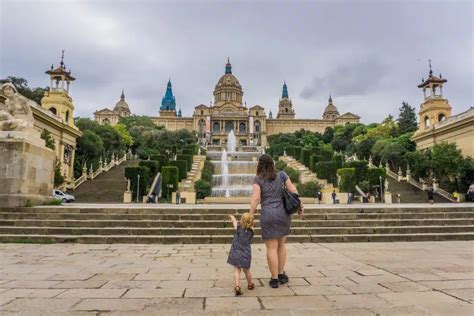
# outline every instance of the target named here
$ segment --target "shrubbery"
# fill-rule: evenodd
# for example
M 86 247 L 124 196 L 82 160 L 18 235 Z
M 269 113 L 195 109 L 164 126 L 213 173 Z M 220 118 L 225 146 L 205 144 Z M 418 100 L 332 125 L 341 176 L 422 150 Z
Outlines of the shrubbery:
M 337 170 L 337 174 L 338 174 L 340 178 L 339 187 L 340 191 L 345 192 L 353 192 L 355 191 L 355 187 L 357 184 L 356 169 L 354 168 L 342 168 Z
M 195 182 L 194 186 L 196 193 L 196 198 L 198 199 L 202 199 L 210 195 L 212 191 L 212 185 L 208 182 L 203 180 L 199 180 Z
M 311 168 L 310 162 L 311 158 L 311 150 L 309 149 L 302 149 L 301 154 L 301 160 L 302 164 L 309 168 Z
M 287 166 L 283 170 L 289 177 L 293 183 L 299 183 L 299 171 L 296 170 Z
M 193 161 L 193 156 L 191 155 L 182 154 L 178 154 L 176 157 L 176 160 L 183 160 L 187 161 L 187 171 L 190 171 L 192 167 Z
M 136 200 L 138 192 L 139 198 L 147 194 L 148 187 L 150 179 L 150 172 L 148 168 L 144 166 L 137 167 L 125 167 L 125 177 L 129 179 L 131 183 L 132 199 Z M 138 188 L 138 175 L 140 175 L 140 183 Z M 136 190 L 139 189 L 139 192 Z
M 344 163 L 344 168 L 355 168 L 356 183 L 357 182 L 358 183 L 362 181 L 367 179 L 368 162 L 363 160 L 361 161 L 349 161 Z
M 285 170 L 284 169 L 287 165 L 287 163 L 282 160 L 277 160 L 275 163 L 275 168 L 278 172 L 279 171 Z
M 174 166 L 178 168 L 179 172 L 179 179 L 181 180 L 186 178 L 187 176 L 187 161 L 183 160 L 172 160 L 174 161 L 169 161 L 169 166 Z
M 178 189 L 179 177 L 179 172 L 178 167 L 174 166 L 164 166 L 162 169 L 162 196 L 165 197 L 170 197 L 172 192 L 174 192 Z M 169 189 L 168 186 L 170 183 L 173 187 Z M 170 196 L 167 195 L 169 194 Z
M 150 160 L 155 161 L 156 161 L 160 164 L 159 165 L 158 167 L 160 172 L 162 167 L 167 165 L 169 160 L 165 155 L 157 154 L 150 156 Z
M 302 197 L 313 197 L 313 198 L 317 196 L 317 192 L 321 190 L 321 186 L 317 183 L 315 182 L 308 182 L 304 184 L 299 183 L 298 185 L 297 183 L 297 190 L 301 198 Z
M 159 171 L 159 165 L 160 165 L 158 161 L 148 160 L 143 160 L 139 162 L 139 166 L 142 166 L 146 167 L 150 170 L 150 174 L 149 174 L 151 178 L 154 179 L 154 178 Z M 150 180 L 152 181 L 154 180 Z
M 336 164 L 332 161 L 326 161 L 324 162 L 318 162 L 316 163 L 314 168 L 318 178 L 322 179 L 326 179 L 329 183 L 336 184 L 337 180 L 336 172 L 337 172 Z

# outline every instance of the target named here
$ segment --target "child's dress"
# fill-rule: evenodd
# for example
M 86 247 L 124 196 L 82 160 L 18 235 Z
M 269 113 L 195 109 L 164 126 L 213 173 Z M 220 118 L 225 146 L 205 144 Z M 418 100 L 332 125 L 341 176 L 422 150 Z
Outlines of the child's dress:
M 253 230 L 249 229 L 250 230 L 243 229 L 240 223 L 238 223 L 237 228 L 235 232 L 228 258 L 227 263 L 240 268 L 249 269 L 251 265 L 251 241 L 254 235 Z

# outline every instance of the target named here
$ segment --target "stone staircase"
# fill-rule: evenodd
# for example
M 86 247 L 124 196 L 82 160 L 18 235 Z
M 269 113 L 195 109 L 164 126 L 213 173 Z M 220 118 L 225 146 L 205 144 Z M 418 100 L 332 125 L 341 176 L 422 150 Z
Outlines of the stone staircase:
M 318 179 L 315 173 L 314 174 L 311 170 L 291 156 L 280 156 L 279 159 L 287 163 L 287 166 L 300 172 L 300 176 L 299 177 L 300 183 L 315 182 L 319 183 L 324 189 L 328 192 L 333 190 L 333 184 L 329 183 L 324 179 Z
M 203 168 L 206 157 L 204 156 L 196 155 L 194 156 L 193 157 L 193 163 L 191 169 L 192 170 L 187 173 L 187 178 L 182 180 L 179 184 L 179 187 L 180 191 L 194 192 L 194 183 L 201 178 L 201 172 Z
M 390 177 L 387 177 L 388 182 L 389 186 L 388 185 L 389 190 L 392 194 L 392 202 L 396 204 L 396 194 L 400 192 L 401 199 L 401 203 L 428 203 L 428 198 L 427 193 L 406 182 L 399 182 Z M 434 196 L 434 203 L 449 203 L 450 201 L 443 197 L 435 193 Z
M 74 191 L 67 192 L 75 196 L 75 202 L 84 203 L 119 203 L 123 202 L 123 194 L 126 189 L 127 182 L 125 178 L 124 173 L 126 167 L 138 166 L 139 160 L 127 160 L 106 172 L 102 173 L 92 180 L 85 182 Z
M 148 204 L 122 205 L 78 205 L 30 207 L 12 209 L 0 207 L 0 242 L 29 242 L 114 243 L 230 243 L 234 232 L 227 218 L 227 214 L 241 214 L 248 210 L 248 205 L 155 205 Z M 288 238 L 288 242 L 377 242 L 402 241 L 474 240 L 474 204 L 401 205 L 354 205 L 342 207 L 335 205 L 325 206 L 307 205 L 304 217 L 293 216 L 292 231 Z M 254 243 L 261 243 L 260 230 L 257 217 Z

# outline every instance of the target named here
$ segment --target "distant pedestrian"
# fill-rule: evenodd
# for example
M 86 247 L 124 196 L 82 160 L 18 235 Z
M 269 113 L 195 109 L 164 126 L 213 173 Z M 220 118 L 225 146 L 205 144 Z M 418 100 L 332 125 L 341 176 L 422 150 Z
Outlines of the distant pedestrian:
M 434 203 L 434 190 L 431 186 L 430 189 L 429 187 L 427 191 L 428 199 L 429 203 L 432 204 Z
M 335 191 L 334 189 L 332 193 L 333 194 L 331 194 L 333 202 L 333 204 L 336 204 L 337 196 L 336 192 Z
M 453 194 L 452 194 L 455 201 L 455 203 L 459 203 L 460 201 L 460 196 L 459 192 L 455 191 L 454 190 Z
M 149 197 L 148 196 L 148 201 L 146 202 L 150 203 L 154 203 L 158 202 L 156 200 L 156 193 L 154 192 L 153 191 Z
M 240 274 L 242 269 L 243 269 L 248 285 L 248 290 L 253 290 L 255 286 L 252 280 L 252 275 L 250 270 L 251 264 L 251 241 L 254 235 L 253 227 L 254 223 L 254 216 L 248 212 L 242 214 L 239 224 L 233 215 L 228 215 L 231 221 L 235 230 L 227 262 L 228 263 L 234 266 L 234 276 L 235 286 L 234 290 L 236 296 L 242 295 L 242 291 L 240 285 Z
M 350 191 L 348 194 L 348 204 L 352 204 L 353 195 Z
M 367 203 L 370 203 L 371 193 L 369 192 L 367 192 Z
M 176 204 L 181 204 L 181 195 L 179 190 L 177 191 L 176 192 Z
M 322 193 L 323 192 L 319 191 L 317 193 L 318 204 L 321 204 L 322 198 Z
M 471 183 L 469 187 L 467 192 L 469 200 L 472 202 L 474 202 L 474 182 L 471 182 Z

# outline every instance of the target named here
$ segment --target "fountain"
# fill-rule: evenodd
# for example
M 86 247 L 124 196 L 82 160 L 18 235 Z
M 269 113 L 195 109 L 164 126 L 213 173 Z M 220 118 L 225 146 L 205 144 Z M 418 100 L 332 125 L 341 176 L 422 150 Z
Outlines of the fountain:
M 257 148 L 253 151 L 248 152 L 238 151 L 236 149 L 237 140 L 233 130 L 229 132 L 226 148 L 223 148 L 222 151 L 208 151 L 207 156 L 212 159 L 211 162 L 215 166 L 213 178 L 213 185 L 211 197 L 229 198 L 236 197 L 246 197 L 251 195 L 252 191 L 252 181 L 255 175 L 258 162 L 256 160 L 261 154 L 261 149 Z

